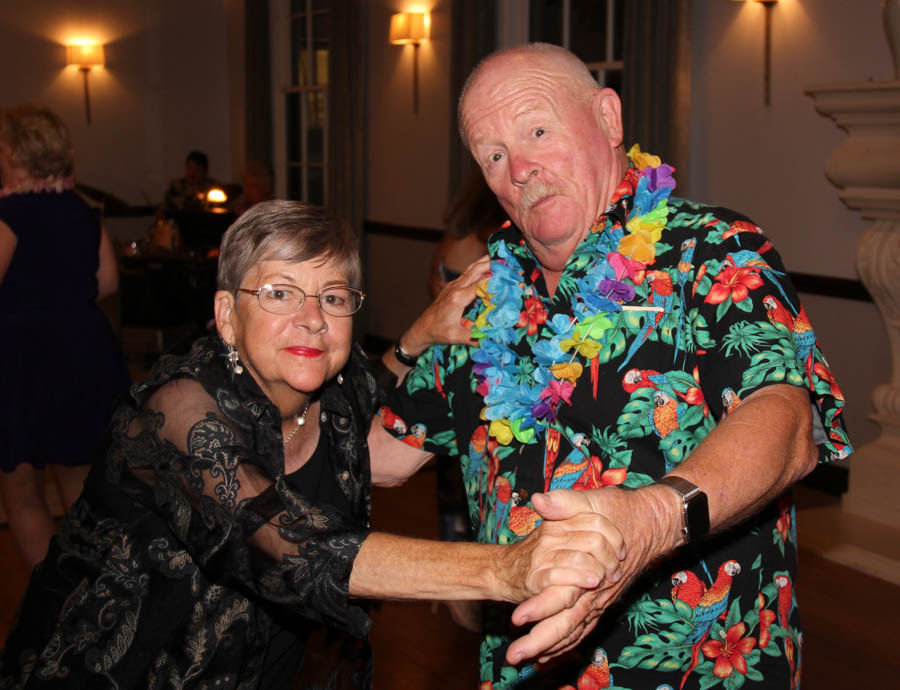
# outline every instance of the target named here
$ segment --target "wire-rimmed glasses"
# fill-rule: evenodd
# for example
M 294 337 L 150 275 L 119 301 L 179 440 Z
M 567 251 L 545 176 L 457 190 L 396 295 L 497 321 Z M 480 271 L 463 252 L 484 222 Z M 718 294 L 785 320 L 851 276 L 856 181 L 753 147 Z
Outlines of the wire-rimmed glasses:
M 292 285 L 280 284 L 273 285 L 267 284 L 255 290 L 243 288 L 238 288 L 239 292 L 255 295 L 261 308 L 270 313 L 280 315 L 289 315 L 298 311 L 306 301 L 307 295 L 301 288 Z M 332 286 L 324 289 L 315 296 L 322 311 L 327 314 L 340 317 L 350 316 L 360 310 L 366 294 L 360 290 L 347 286 Z

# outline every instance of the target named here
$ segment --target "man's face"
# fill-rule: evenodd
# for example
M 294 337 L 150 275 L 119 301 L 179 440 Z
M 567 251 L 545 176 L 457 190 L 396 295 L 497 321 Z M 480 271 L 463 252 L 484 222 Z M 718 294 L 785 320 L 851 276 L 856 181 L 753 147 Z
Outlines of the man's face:
M 485 65 L 466 95 L 462 110 L 463 123 L 470 148 L 489 185 L 510 217 L 522 231 L 529 246 L 545 269 L 561 270 L 594 221 L 605 208 L 624 172 L 624 165 L 617 148 L 621 143 L 621 124 L 618 97 L 609 89 L 587 92 L 580 98 L 563 85 L 564 78 L 557 63 L 539 57 L 513 54 L 499 57 Z
M 205 179 L 207 171 L 204 167 L 192 160 L 187 160 L 185 163 L 184 176 L 189 182 L 199 182 Z

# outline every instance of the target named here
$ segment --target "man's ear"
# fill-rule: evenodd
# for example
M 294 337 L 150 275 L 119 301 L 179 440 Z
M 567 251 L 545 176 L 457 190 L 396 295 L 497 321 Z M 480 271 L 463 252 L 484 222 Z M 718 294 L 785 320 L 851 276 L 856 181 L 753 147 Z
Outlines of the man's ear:
M 226 344 L 235 345 L 236 318 L 237 319 L 235 298 L 231 292 L 219 290 L 215 293 L 214 300 L 214 311 L 216 326 L 219 333 Z
M 596 92 L 592 102 L 592 110 L 595 120 L 606 136 L 613 149 L 621 145 L 624 137 L 621 113 L 621 102 L 616 92 L 608 87 Z

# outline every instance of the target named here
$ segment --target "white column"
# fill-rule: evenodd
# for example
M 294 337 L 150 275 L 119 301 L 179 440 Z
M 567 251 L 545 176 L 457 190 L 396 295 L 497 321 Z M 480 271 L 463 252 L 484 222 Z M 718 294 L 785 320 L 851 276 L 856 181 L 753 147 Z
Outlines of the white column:
M 897 551 L 900 544 L 900 81 L 820 85 L 806 92 L 814 97 L 817 110 L 833 118 L 837 126 L 847 131 L 848 137 L 827 159 L 826 170 L 827 177 L 840 188 L 839 196 L 848 207 L 859 210 L 863 218 L 874 222 L 860 237 L 857 254 L 857 270 L 883 318 L 891 349 L 891 362 L 885 362 L 884 372 L 890 372 L 890 378 L 879 385 L 873 395 L 874 411 L 870 417 L 880 426 L 881 432 L 877 440 L 857 449 L 851 458 L 849 489 L 843 500 L 841 514 L 830 516 L 843 541 L 822 542 L 826 547 L 845 556 L 835 558 L 896 581 L 900 575 Z M 877 540 L 867 539 L 864 548 L 853 544 L 853 532 L 871 535 L 875 530 L 882 536 Z M 846 526 L 855 522 L 856 526 L 847 531 Z

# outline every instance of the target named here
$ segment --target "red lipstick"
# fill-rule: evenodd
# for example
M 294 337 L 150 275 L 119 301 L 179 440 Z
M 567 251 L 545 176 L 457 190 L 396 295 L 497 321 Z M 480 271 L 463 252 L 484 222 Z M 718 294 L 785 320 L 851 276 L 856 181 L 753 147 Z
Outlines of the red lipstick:
M 322 355 L 323 351 L 320 349 L 302 346 L 296 346 L 294 347 L 285 348 L 287 352 L 300 357 L 314 358 Z

